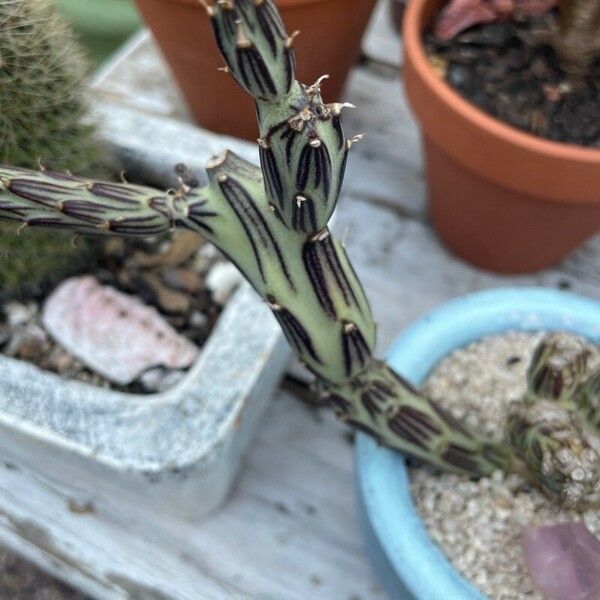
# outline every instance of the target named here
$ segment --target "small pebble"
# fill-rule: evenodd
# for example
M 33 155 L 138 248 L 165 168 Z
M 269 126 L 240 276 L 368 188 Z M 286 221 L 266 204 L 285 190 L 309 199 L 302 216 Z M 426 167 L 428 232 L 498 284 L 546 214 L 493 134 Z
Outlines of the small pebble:
M 207 276 L 206 281 L 206 285 L 211 291 L 215 302 L 220 305 L 224 305 L 227 301 L 235 289 L 241 282 L 243 278 L 236 267 L 232 263 L 219 262 L 212 267 Z
M 36 306 L 32 303 L 24 304 L 17 302 L 9 302 L 4 305 L 4 309 L 8 325 L 12 327 L 16 327 L 24 324 L 32 320 L 35 316 L 37 312 Z

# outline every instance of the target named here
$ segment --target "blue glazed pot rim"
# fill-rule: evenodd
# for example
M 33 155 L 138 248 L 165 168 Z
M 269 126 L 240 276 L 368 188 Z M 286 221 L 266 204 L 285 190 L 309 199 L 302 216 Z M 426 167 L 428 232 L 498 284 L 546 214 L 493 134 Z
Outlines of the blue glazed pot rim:
M 420 385 L 431 370 L 445 355 L 482 337 L 510 330 L 532 331 L 547 330 L 565 330 L 583 336 L 600 345 L 600 302 L 560 291 L 540 288 L 499 288 L 476 293 L 453 300 L 424 316 L 403 332 L 388 352 L 388 361 L 392 367 L 415 384 Z M 384 578 L 395 577 L 419 600 L 485 600 L 484 596 L 462 577 L 430 537 L 412 501 L 407 470 L 402 456 L 398 453 L 379 446 L 369 437 L 359 434 L 356 448 L 357 486 L 365 517 L 389 563 L 392 573 L 386 573 Z M 383 581 L 385 588 L 394 588 L 393 583 Z

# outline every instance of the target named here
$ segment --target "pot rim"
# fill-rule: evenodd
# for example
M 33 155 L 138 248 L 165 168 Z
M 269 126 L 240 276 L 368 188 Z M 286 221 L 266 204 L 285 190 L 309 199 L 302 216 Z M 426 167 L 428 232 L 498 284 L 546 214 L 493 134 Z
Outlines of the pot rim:
M 355 453 L 357 485 L 366 546 L 374 568 L 391 597 L 413 598 L 420 600 L 485 600 L 484 596 L 456 570 L 439 546 L 432 540 L 412 500 L 408 472 L 402 454 L 380 446 L 365 434 L 359 434 Z M 415 384 L 420 384 L 439 360 L 454 350 L 484 336 L 517 329 L 523 331 L 562 329 L 584 336 L 600 345 L 600 302 L 567 292 L 544 288 L 499 288 L 475 293 L 452 300 L 419 319 L 398 338 L 388 353 L 389 364 Z M 398 590 L 406 590 L 399 596 Z
M 454 113 L 494 136 L 501 138 L 505 143 L 518 146 L 527 151 L 544 155 L 550 158 L 558 158 L 600 166 L 600 149 L 586 148 L 575 144 L 556 142 L 522 131 L 487 114 L 464 98 L 448 84 L 437 76 L 431 67 L 423 48 L 421 36 L 426 24 L 424 11 L 434 0 L 412 0 L 408 3 L 404 17 L 402 34 L 406 53 L 410 55 L 412 66 L 435 95 L 451 108 Z

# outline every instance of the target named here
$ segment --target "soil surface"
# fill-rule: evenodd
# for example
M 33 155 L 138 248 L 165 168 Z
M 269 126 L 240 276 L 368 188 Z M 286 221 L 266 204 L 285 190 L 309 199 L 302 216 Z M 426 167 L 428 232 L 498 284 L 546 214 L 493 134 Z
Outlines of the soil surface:
M 593 64 L 587 77 L 571 80 L 562 69 L 554 51 L 545 41 L 552 14 L 542 17 L 474 26 L 448 42 L 440 42 L 429 32 L 425 37 L 425 46 L 435 70 L 455 89 L 468 100 L 496 118 L 522 130 L 550 140 L 591 147 L 600 147 L 600 59 Z
M 145 303 L 155 307 L 173 328 L 200 347 L 204 344 L 221 312 L 223 302 L 217 302 L 207 284 L 208 274 L 218 264 L 224 264 L 224 259 L 212 245 L 205 243 L 197 236 L 186 232 L 170 238 L 126 241 L 116 238 L 99 243 L 91 265 L 78 274 L 92 274 L 102 283 L 139 298 Z M 117 386 L 87 368 L 84 364 L 54 341 L 43 328 L 41 317 L 43 303 L 53 288 L 44 286 L 33 290 L 28 289 L 14 297 L 0 297 L 0 353 L 30 362 L 42 368 L 69 378 L 100 386 L 131 393 L 152 393 L 166 389 L 183 377 L 184 371 L 155 368 L 126 386 Z

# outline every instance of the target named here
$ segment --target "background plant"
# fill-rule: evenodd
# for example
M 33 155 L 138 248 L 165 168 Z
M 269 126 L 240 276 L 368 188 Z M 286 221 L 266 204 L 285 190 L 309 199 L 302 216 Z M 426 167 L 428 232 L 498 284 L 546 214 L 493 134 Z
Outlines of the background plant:
M 16 166 L 34 168 L 41 163 L 54 169 L 88 173 L 99 163 L 101 152 L 95 139 L 93 126 L 84 122 L 87 109 L 86 86 L 87 63 L 72 31 L 58 16 L 53 0 L 4 0 L 0 4 L 0 161 Z M 91 260 L 90 244 L 82 239 L 75 248 L 66 236 L 53 232 L 36 232 L 32 239 L 14 236 L 14 228 L 5 225 L 0 228 L 0 283 L 3 295 L 10 296 L 35 293 L 72 272 L 80 269 Z
M 299 358 L 315 376 L 317 393 L 345 422 L 373 436 L 381 443 L 428 462 L 444 470 L 472 475 L 488 475 L 497 469 L 525 471 L 551 494 L 574 505 L 592 500 L 598 484 L 600 457 L 590 454 L 576 415 L 597 405 L 596 375 L 589 375 L 587 361 L 563 359 L 562 345 L 536 356 L 530 375 L 530 392 L 519 407 L 538 407 L 542 401 L 568 411 L 572 446 L 586 449 L 575 456 L 583 462 L 585 485 L 581 494 L 572 491 L 580 483 L 581 469 L 561 463 L 564 448 L 573 449 L 563 435 L 540 425 L 537 413 L 516 410 L 511 418 L 507 444 L 490 442 L 467 428 L 374 356 L 376 329 L 367 299 L 343 247 L 326 226 L 338 201 L 349 151 L 361 137 L 345 138 L 340 114 L 351 105 L 323 102 L 320 81 L 308 86 L 295 81 L 294 34 L 288 36 L 272 0 L 221 0 L 206 7 L 228 71 L 255 100 L 259 125 L 260 168 L 227 151 L 212 159 L 207 166 L 209 184 L 201 189 L 184 167 L 179 167 L 181 187 L 165 193 L 143 186 L 93 181 L 44 169 L 40 173 L 0 167 L 0 218 L 18 221 L 26 228 L 41 226 L 87 233 L 140 237 L 165 234 L 175 228 L 199 232 L 232 260 L 271 309 Z M 551 474 L 546 465 L 556 466 Z
M 567 72 L 585 76 L 591 63 L 600 54 L 600 0 L 450 0 L 440 13 L 435 24 L 435 35 L 442 40 L 449 40 L 467 28 L 480 23 L 487 23 L 507 19 L 542 15 L 558 5 L 559 11 L 559 18 L 550 31 L 538 31 L 541 41 L 547 41 L 552 45 L 561 59 L 563 67 Z

